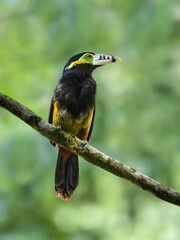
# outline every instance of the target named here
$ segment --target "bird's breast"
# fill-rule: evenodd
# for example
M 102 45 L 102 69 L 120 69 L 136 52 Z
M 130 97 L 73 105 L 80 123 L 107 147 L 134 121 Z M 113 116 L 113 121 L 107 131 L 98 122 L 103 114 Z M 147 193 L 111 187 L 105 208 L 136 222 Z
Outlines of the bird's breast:
M 79 118 L 80 114 L 88 112 L 89 109 L 93 108 L 95 103 L 96 85 L 95 81 L 91 78 L 87 78 L 83 80 L 81 80 L 73 79 L 73 75 L 72 77 L 67 79 L 62 78 L 55 90 L 55 96 L 54 101 L 58 101 L 61 106 L 61 110 L 64 109 L 68 110 L 68 114 L 70 112 L 74 119 L 75 118 Z

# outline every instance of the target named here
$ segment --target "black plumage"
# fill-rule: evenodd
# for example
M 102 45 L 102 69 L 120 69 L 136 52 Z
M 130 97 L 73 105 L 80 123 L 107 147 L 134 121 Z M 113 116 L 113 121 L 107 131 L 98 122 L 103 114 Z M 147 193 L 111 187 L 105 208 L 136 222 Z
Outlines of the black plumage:
M 62 76 L 55 89 L 51 103 L 49 117 L 49 123 L 59 126 L 64 130 L 78 137 L 83 140 L 89 140 L 92 132 L 95 113 L 95 106 L 96 84 L 95 80 L 92 77 L 93 70 L 99 66 L 112 62 L 115 58 L 110 55 L 96 55 L 91 52 L 85 52 L 76 55 L 71 58 L 65 66 L 63 72 Z M 70 152 L 58 146 L 59 150 L 55 175 L 55 188 L 56 196 L 60 197 L 68 201 L 78 184 L 79 176 L 78 157 Z

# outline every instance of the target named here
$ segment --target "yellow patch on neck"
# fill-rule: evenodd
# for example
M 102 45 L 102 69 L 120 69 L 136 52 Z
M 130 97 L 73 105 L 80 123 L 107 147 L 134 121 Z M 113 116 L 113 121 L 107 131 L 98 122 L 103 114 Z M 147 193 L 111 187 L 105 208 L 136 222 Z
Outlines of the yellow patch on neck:
M 82 64 L 86 63 L 86 62 L 82 60 L 79 60 L 72 62 L 69 66 L 65 68 L 66 69 L 64 70 L 69 69 L 78 64 Z

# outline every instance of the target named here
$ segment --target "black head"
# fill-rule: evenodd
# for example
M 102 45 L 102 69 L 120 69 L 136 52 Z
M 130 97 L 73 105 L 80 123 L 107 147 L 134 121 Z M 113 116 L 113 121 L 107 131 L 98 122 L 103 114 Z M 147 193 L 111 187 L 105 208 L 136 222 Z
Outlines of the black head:
M 74 57 L 71 57 L 65 66 L 63 71 L 63 75 L 72 71 L 76 71 L 84 73 L 91 74 L 93 70 L 99 66 L 102 66 L 109 63 L 118 61 L 122 60 L 120 58 L 112 56 L 113 55 L 97 54 L 90 52 L 84 52 L 73 56 Z

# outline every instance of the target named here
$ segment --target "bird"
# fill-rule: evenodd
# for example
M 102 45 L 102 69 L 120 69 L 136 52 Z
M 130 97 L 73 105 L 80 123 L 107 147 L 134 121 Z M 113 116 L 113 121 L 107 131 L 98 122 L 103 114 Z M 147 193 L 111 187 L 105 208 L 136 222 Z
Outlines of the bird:
M 114 62 L 121 61 L 121 58 L 106 54 L 96 54 L 92 52 L 82 52 L 71 57 L 68 61 L 63 70 L 62 76 L 59 80 L 57 85 L 54 91 L 50 106 L 49 117 L 48 122 L 56 127 L 59 127 L 63 130 L 77 137 L 86 142 L 88 142 L 92 132 L 95 114 L 96 83 L 92 76 L 92 72 L 98 67 Z M 79 171 L 78 156 L 58 145 L 58 154 L 55 175 L 55 195 L 64 200 L 69 200 L 71 197 L 79 182 Z M 52 146 L 56 146 L 56 143 L 51 142 Z

